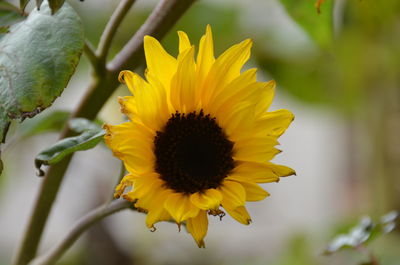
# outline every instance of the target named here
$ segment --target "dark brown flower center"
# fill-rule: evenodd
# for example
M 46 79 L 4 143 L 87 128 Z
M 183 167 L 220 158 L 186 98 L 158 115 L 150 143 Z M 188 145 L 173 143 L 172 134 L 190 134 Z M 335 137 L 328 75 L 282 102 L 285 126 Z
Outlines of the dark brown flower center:
M 232 157 L 233 143 L 227 139 L 225 134 L 216 122 L 215 118 L 211 118 L 210 115 L 204 115 L 203 110 L 198 113 L 194 112 L 187 114 L 183 114 L 179 113 L 173 114 L 162 131 L 158 131 L 154 141 L 156 161 L 155 168 L 168 187 L 178 192 L 189 193 L 193 193 L 211 188 L 215 188 L 219 187 L 222 181 L 234 167 L 234 161 Z

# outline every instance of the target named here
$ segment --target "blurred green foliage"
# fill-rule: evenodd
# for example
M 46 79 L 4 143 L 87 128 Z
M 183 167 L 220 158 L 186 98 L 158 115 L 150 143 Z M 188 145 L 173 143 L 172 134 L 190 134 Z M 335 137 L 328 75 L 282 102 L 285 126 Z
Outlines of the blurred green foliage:
M 281 0 L 294 21 L 305 29 L 316 48 L 310 54 L 302 54 L 303 50 L 299 48 L 299 54 L 290 58 L 280 57 L 271 50 L 265 49 L 256 50 L 256 58 L 262 67 L 272 75 L 281 86 L 297 98 L 307 103 L 331 106 L 342 113 L 352 113 L 365 103 L 371 89 L 384 89 L 388 82 L 396 82 L 396 76 L 400 65 L 400 48 L 399 19 L 400 9 L 398 0 L 378 1 L 326 1 L 322 6 L 321 14 L 317 13 L 311 1 L 301 0 L 303 1 Z M 342 3 L 336 5 L 332 3 Z
M 272 263 L 272 265 L 317 265 L 318 263 L 313 255 L 313 251 L 311 246 L 309 237 L 304 234 L 299 234 L 297 235 L 293 235 L 288 241 L 285 246 L 285 248 L 277 262 Z
M 239 24 L 238 19 L 240 11 L 233 6 L 221 6 L 206 4 L 200 1 L 194 5 L 188 11 L 173 28 L 168 35 L 164 38 L 162 42 L 166 49 L 172 54 L 176 56 L 178 52 L 178 37 L 176 32 L 179 30 L 185 31 L 190 37 L 191 42 L 198 50 L 198 45 L 200 38 L 205 32 L 206 25 L 210 24 L 212 27 L 214 42 L 215 54 L 219 55 L 226 49 L 236 42 L 239 41 L 240 33 L 238 29 Z
M 321 5 L 321 12 L 317 14 L 317 9 L 313 6 L 313 1 L 285 0 L 281 0 L 281 2 L 285 7 L 290 16 L 305 30 L 316 43 L 322 47 L 327 48 L 332 45 L 333 35 L 333 1 L 328 1 Z
M 19 9 L 13 5 L 3 0 L 0 0 L 0 29 L 5 28 L 23 19 L 23 15 Z

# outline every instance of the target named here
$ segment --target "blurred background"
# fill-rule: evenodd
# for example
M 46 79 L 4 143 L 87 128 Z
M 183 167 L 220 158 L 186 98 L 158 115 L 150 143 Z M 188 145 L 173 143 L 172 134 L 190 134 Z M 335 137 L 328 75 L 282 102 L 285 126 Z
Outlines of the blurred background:
M 254 39 L 251 61 L 245 67 L 259 67 L 258 79 L 262 81 L 275 79 L 278 85 L 272 109 L 287 108 L 295 114 L 296 119 L 280 139 L 282 153 L 272 161 L 291 166 L 298 174 L 264 186 L 272 195 L 265 200 L 248 206 L 253 222 L 250 226 L 243 226 L 227 216 L 221 221 L 211 217 L 205 249 L 198 249 L 192 238 L 184 231 L 178 232 L 175 224 L 159 223 L 156 232 L 152 233 L 145 227 L 145 216 L 135 212 L 123 212 L 109 217 L 91 229 L 68 251 L 58 264 L 122 264 L 228 264 L 313 265 L 360 264 L 368 258 L 353 251 L 345 251 L 329 256 L 321 255 L 330 240 L 338 233 L 345 232 L 365 214 L 376 218 L 400 207 L 400 0 L 377 1 L 367 0 L 326 0 L 319 15 L 314 6 L 315 0 L 219 0 L 200 0 L 195 3 L 162 42 L 171 54 L 177 55 L 177 30 L 186 31 L 196 46 L 208 23 L 212 26 L 217 55 L 232 45 L 246 38 Z M 72 111 L 84 93 L 90 78 L 90 66 L 84 54 L 75 75 L 61 97 L 42 114 L 21 124 L 15 122 L 12 126 L 3 155 L 5 170 L 0 178 L 0 264 L 8 264 L 22 235 L 41 181 L 36 175 L 33 159 L 40 151 L 57 140 L 57 132 L 42 134 L 26 133 L 36 120 L 55 111 Z M 118 178 L 120 163 L 103 144 L 93 149 L 75 155 L 49 219 L 40 250 L 44 251 L 61 238 L 78 218 L 110 198 Z M 70 1 L 83 20 L 87 39 L 95 45 L 106 23 L 119 1 Z M 119 51 L 145 19 L 157 1 L 138 0 L 125 20 L 115 39 L 111 56 Z M 384 265 L 400 265 L 400 234 L 395 232 L 375 240 L 369 247 Z M 117 101 L 117 96 L 128 95 L 127 88 L 120 87 L 102 110 L 99 118 L 105 122 L 115 124 L 123 120 Z M 135 69 L 141 75 L 144 69 Z

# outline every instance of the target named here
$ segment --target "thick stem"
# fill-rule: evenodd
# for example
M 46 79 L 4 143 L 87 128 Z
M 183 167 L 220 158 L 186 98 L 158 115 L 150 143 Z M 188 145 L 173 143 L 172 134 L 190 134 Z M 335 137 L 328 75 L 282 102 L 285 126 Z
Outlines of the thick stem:
M 109 70 L 95 72 L 92 82 L 86 94 L 73 114 L 71 118 L 80 117 L 90 119 L 94 119 L 106 101 L 119 85 L 117 78 L 119 71 L 127 68 L 134 69 L 142 63 L 143 59 L 143 35 L 151 35 L 161 39 L 166 33 L 190 6 L 196 0 L 162 0 L 150 15 L 145 23 L 109 65 Z M 16 265 L 26 265 L 35 257 L 47 219 L 52 207 L 65 173 L 71 160 L 71 155 L 59 163 L 50 166 L 48 171 L 41 185 L 40 191 L 36 200 L 29 222 L 14 263 Z M 59 138 L 63 138 L 72 134 L 69 128 L 65 128 Z
M 98 59 L 94 51 L 92 44 L 86 40 L 84 46 L 84 53 L 87 57 L 94 68 L 97 67 L 98 63 Z
M 41 185 L 39 193 L 34 206 L 34 210 L 30 217 L 30 219 L 25 233 L 16 257 L 14 264 L 21 265 L 27 264 L 35 255 L 37 251 L 39 241 L 40 241 L 48 216 L 59 189 L 63 176 L 67 169 L 72 156 L 68 156 L 54 167 L 49 168 L 47 175 L 52 177 L 45 177 Z
M 90 227 L 94 224 L 106 217 L 122 210 L 127 209 L 132 207 L 132 203 L 124 200 L 120 200 L 118 201 L 114 201 L 108 204 L 99 207 L 93 210 L 79 220 L 61 241 L 57 244 L 45 254 L 33 260 L 30 264 L 33 265 L 48 265 L 55 264 L 61 257 L 84 232 Z

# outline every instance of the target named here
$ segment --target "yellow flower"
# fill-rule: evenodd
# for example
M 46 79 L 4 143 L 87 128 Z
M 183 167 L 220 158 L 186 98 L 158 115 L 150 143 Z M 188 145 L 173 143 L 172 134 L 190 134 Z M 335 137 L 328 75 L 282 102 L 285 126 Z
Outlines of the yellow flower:
M 293 119 L 293 114 L 287 110 L 281 110 L 266 112 L 271 103 L 274 93 L 275 81 L 261 82 L 256 81 L 256 69 L 250 69 L 241 73 L 242 67 L 249 58 L 252 42 L 248 39 L 231 47 L 215 60 L 211 28 L 207 25 L 206 33 L 200 40 L 199 51 L 195 60 L 195 49 L 184 32 L 179 31 L 179 56 L 175 58 L 168 54 L 156 39 L 146 35 L 144 39 L 144 46 L 147 68 L 145 73 L 146 81 L 131 71 L 121 71 L 119 80 L 126 84 L 133 95 L 120 98 L 121 111 L 131 120 L 119 125 L 104 125 L 107 132 L 105 138 L 106 142 L 116 156 L 123 161 L 129 174 L 124 177 L 116 189 L 115 197 L 123 196 L 126 200 L 132 201 L 137 208 L 147 213 L 146 225 L 154 230 L 154 224 L 161 221 L 174 221 L 180 226 L 184 222 L 188 232 L 193 236 L 199 247 L 204 247 L 204 240 L 208 227 L 208 215 L 223 217 L 226 212 L 239 222 L 248 225 L 251 219 L 245 207 L 246 201 L 260 201 L 269 195 L 258 183 L 278 182 L 280 177 L 296 174 L 293 169 L 268 162 L 280 151 L 274 147 L 278 144 L 277 139 L 286 129 Z M 129 192 L 124 190 L 130 186 Z

